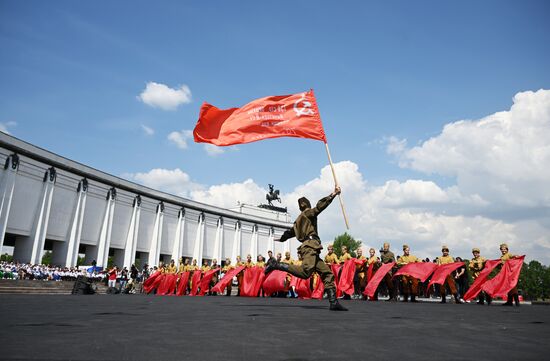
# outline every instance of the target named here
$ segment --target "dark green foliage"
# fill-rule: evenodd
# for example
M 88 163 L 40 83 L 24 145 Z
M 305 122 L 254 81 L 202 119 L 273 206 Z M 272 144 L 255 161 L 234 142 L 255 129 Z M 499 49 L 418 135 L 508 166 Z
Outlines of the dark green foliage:
M 343 246 L 347 246 L 349 252 L 352 257 L 356 257 L 355 250 L 361 246 L 361 241 L 357 241 L 349 234 L 346 232 L 336 237 L 335 237 L 333 245 L 334 247 L 334 251 L 339 258 L 342 254 L 341 247 Z

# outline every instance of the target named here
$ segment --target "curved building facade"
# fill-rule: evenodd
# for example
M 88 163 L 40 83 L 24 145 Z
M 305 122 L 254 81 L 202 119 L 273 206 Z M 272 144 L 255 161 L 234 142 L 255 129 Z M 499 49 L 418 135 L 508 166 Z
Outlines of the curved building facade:
M 295 240 L 281 244 L 272 242 L 287 228 L 291 226 L 286 215 L 271 214 L 271 217 L 246 214 L 201 203 L 145 187 L 114 176 L 65 158 L 0 132 L 0 162 L 4 165 L 0 172 L 0 253 L 4 253 L 7 247 L 13 247 L 13 258 L 19 262 L 40 263 L 45 251 L 52 251 L 52 264 L 69 267 L 76 265 L 79 256 L 84 257 L 86 265 L 96 260 L 98 266 L 107 267 L 108 257 L 113 257 L 114 263 L 128 267 L 137 260 L 142 264 L 156 265 L 160 261 L 177 260 L 181 256 L 199 261 L 230 258 L 233 263 L 237 255 L 241 256 L 262 254 L 266 256 L 267 251 L 282 252 L 299 245 Z

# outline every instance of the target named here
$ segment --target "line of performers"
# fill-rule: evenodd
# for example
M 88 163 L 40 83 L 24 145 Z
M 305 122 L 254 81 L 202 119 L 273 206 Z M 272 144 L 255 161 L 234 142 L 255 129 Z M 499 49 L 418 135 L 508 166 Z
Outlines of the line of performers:
M 421 288 L 424 284 L 414 275 L 406 274 L 399 275 L 399 270 L 410 263 L 430 262 L 411 255 L 409 245 L 403 245 L 403 254 L 396 257 L 390 249 L 390 243 L 384 243 L 378 257 L 374 248 L 369 249 L 369 256 L 365 257 L 360 249 L 356 250 L 357 256 L 353 259 L 346 246 L 342 247 L 342 254 L 339 258 L 334 251 L 334 247 L 330 244 L 324 262 L 332 269 L 336 279 L 340 279 L 343 266 L 347 261 L 354 261 L 355 271 L 353 278 L 353 294 L 340 293 L 340 297 L 377 301 L 379 292 L 387 291 L 388 301 L 397 301 L 400 292 L 403 302 L 416 302 Z M 237 282 L 237 296 L 241 294 L 244 273 L 247 268 L 264 268 L 266 264 L 265 260 L 260 254 L 254 263 L 250 254 L 244 262 L 238 256 L 234 265 L 229 258 L 225 260 L 222 268 L 215 258 L 209 266 L 206 260 L 200 268 L 195 261 L 189 264 L 189 259 L 180 258 L 179 267 L 173 260 L 167 265 L 160 264 L 155 275 L 165 275 L 164 286 L 158 277 L 156 283 L 145 281 L 144 289 L 147 293 L 187 295 L 185 294 L 214 295 L 218 293 L 211 289 L 227 274 L 232 275 L 236 269 L 243 268 L 235 275 Z M 464 289 L 460 290 L 455 279 L 466 279 L 466 267 L 471 274 L 474 283 L 486 267 L 487 259 L 481 256 L 478 247 L 472 250 L 473 257 L 468 263 L 445 276 L 444 281 L 433 291 L 438 292 L 441 297 L 441 302 L 445 303 L 448 289 L 457 304 L 463 303 Z M 376 289 L 371 297 L 365 295 L 365 288 L 384 264 L 392 266 L 383 277 Z M 447 246 L 442 246 L 442 254 L 434 262 L 438 265 L 449 265 L 463 260 L 452 257 Z M 275 293 L 279 297 L 296 297 L 297 293 L 293 286 L 292 276 L 287 274 L 284 291 Z M 500 265 L 517 257 L 510 253 L 506 244 L 500 244 Z M 277 262 L 293 265 L 301 265 L 301 259 L 293 260 L 289 251 L 283 258 L 280 252 L 276 256 Z M 514 303 L 519 306 L 518 288 L 514 286 L 509 292 L 505 305 L 510 306 Z M 491 304 L 492 299 L 485 291 L 478 291 L 478 304 Z M 310 293 L 319 288 L 319 276 L 315 273 L 308 282 Z M 225 283 L 225 295 L 229 297 L 232 293 L 232 280 Z M 427 294 L 432 291 L 431 287 L 423 291 Z M 267 256 L 272 259 L 273 255 L 270 250 Z M 257 295 L 262 294 L 261 289 Z

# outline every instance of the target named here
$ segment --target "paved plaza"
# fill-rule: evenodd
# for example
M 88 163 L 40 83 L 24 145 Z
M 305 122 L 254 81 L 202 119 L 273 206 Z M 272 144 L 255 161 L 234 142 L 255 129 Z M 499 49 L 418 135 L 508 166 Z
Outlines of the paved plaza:
M 328 312 L 327 301 L 266 298 L 210 297 L 167 297 L 136 295 L 100 295 L 82 296 L 60 295 L 0 295 L 0 318 L 1 360 L 281 360 L 342 360 L 347 359 L 440 360 L 519 360 L 542 359 L 550 353 L 550 306 L 524 306 L 519 308 L 491 306 L 420 303 L 414 304 L 378 302 L 342 301 L 350 312 Z

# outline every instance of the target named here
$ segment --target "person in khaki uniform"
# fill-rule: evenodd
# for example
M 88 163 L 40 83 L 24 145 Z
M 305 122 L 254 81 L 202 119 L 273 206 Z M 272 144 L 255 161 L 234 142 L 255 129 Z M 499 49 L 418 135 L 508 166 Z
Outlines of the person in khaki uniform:
M 395 291 L 397 287 L 394 283 L 392 276 L 393 272 L 393 269 L 387 273 L 384 277 L 384 281 L 388 289 L 389 297 L 388 301 L 397 301 L 397 295 Z M 382 249 L 380 251 L 380 256 L 382 264 L 388 264 L 386 263 L 396 262 L 394 253 L 390 249 L 390 243 L 385 242 Z
M 175 265 L 175 261 L 172 259 L 170 263 L 167 267 L 166 273 L 171 274 L 176 274 L 177 272 L 177 266 Z
M 513 300 L 518 308 L 520 305 L 519 300 L 519 296 L 517 288 L 517 286 L 513 287 L 508 293 L 507 298 L 507 302 L 502 305 L 505 306 L 513 306 Z M 504 243 L 500 245 L 501 257 L 500 257 L 502 265 L 508 260 L 516 258 L 516 256 L 510 253 L 509 252 L 508 244 Z
M 479 248 L 473 248 L 472 250 L 473 258 L 469 262 L 468 267 L 471 273 L 472 273 L 472 277 L 474 281 L 478 278 L 482 270 L 485 268 L 486 258 L 480 256 L 480 252 Z M 486 299 L 488 305 L 490 305 L 492 301 L 491 297 L 484 292 L 485 291 L 480 291 L 478 298 L 478 304 L 483 305 Z
M 331 264 L 340 264 L 338 256 L 334 253 L 334 249 L 332 244 L 329 244 L 327 247 L 327 254 L 324 259 L 324 262 L 330 265 Z
M 402 275 L 401 279 L 402 283 L 404 297 L 403 302 L 408 302 L 409 296 L 410 294 L 410 302 L 418 302 L 416 298 L 418 294 L 418 279 L 414 277 L 406 275 Z M 410 254 L 410 249 L 408 245 L 403 245 L 403 254 L 397 262 L 397 266 L 401 267 L 409 263 L 421 262 L 422 261 L 415 256 Z
M 376 251 L 374 248 L 370 248 L 369 251 L 369 257 L 366 262 L 365 266 L 367 267 L 368 272 L 368 268 L 372 267 L 372 274 L 373 276 L 380 266 L 380 258 L 376 256 Z M 378 301 L 378 294 L 376 291 L 374 295 L 370 300 L 371 301 Z M 364 288 L 369 281 L 365 274 L 365 280 L 366 284 L 362 287 Z M 364 296 L 364 299 L 367 299 L 367 296 Z
M 352 259 L 352 257 L 348 251 L 347 247 L 346 246 L 342 246 L 341 249 L 342 255 L 339 259 L 340 264 L 342 264 L 351 259 Z
M 360 299 L 362 298 L 361 294 L 364 289 L 366 285 L 366 267 L 367 259 L 362 253 L 362 249 L 360 248 L 356 250 L 356 259 L 362 261 L 366 262 L 362 264 L 356 264 L 356 269 L 354 277 L 354 292 L 353 299 Z
M 252 257 L 249 253 L 247 256 L 247 259 L 245 263 L 244 264 L 245 267 L 248 268 L 256 266 L 255 265 L 253 261 L 252 263 Z
M 464 302 L 459 298 L 455 282 L 450 273 L 446 278 L 444 282 L 440 287 L 441 303 L 446 303 L 446 287 L 448 286 L 450 290 L 454 297 L 456 303 L 459 304 Z M 440 265 L 449 264 L 455 262 L 455 259 L 449 255 L 449 249 L 445 244 L 442 248 L 442 256 L 438 257 L 437 264 Z
M 238 285 L 237 292 L 237 296 L 240 296 L 240 292 L 243 279 L 243 271 L 242 271 L 236 276 L 237 278 Z M 236 258 L 236 262 L 235 267 L 245 266 L 245 264 L 242 260 L 240 256 L 237 256 Z
M 222 273 L 227 274 L 227 272 L 228 272 L 235 268 L 232 264 L 231 266 L 231 260 L 228 258 L 226 258 L 225 263 L 222 269 Z M 232 280 L 231 280 L 226 287 L 226 296 L 230 296 L 231 295 L 232 287 Z
M 261 267 L 265 267 L 265 260 L 264 258 L 261 254 L 257 256 L 257 259 L 256 266 Z
M 316 206 L 312 208 L 308 199 L 303 197 L 298 200 L 298 203 L 301 213 L 296 219 L 292 228 L 284 232 L 282 236 L 276 241 L 283 242 L 295 236 L 302 245 L 297 249 L 302 259 L 302 265 L 299 266 L 280 263 L 273 259 L 269 261 L 265 270 L 266 274 L 274 270 L 281 270 L 303 279 L 307 279 L 315 272 L 319 273 L 325 287 L 328 297 L 330 306 L 329 309 L 336 311 L 345 311 L 347 309 L 340 305 L 336 297 L 336 289 L 334 281 L 334 276 L 329 266 L 320 258 L 320 254 L 322 247 L 317 228 L 317 218 L 320 213 L 329 206 L 332 201 L 341 191 L 339 187 L 335 187 L 334 191 L 330 195 L 319 200 Z
M 291 253 L 288 251 L 285 252 L 285 258 L 280 262 L 291 265 L 294 264 L 295 261 L 291 258 Z

